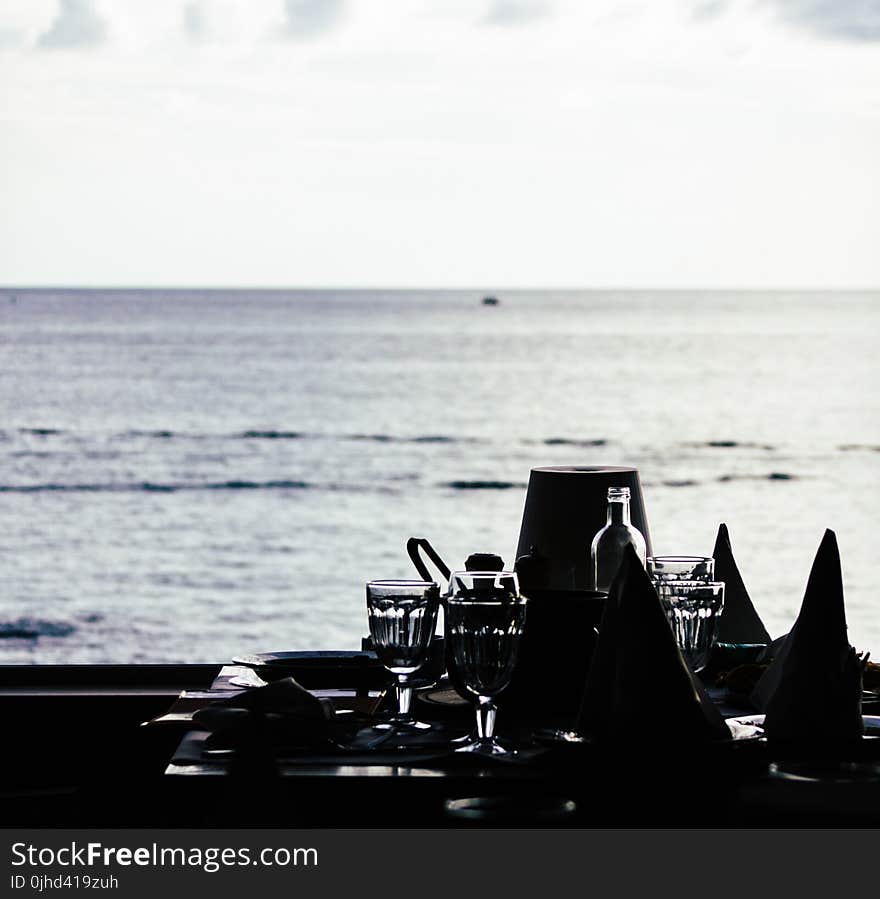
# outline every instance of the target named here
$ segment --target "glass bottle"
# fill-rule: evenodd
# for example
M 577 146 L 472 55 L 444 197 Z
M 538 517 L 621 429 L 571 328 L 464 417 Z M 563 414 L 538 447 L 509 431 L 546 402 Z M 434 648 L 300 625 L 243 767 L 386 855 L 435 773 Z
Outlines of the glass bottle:
M 594 590 L 608 592 L 612 582 L 622 562 L 625 549 L 629 544 L 633 547 L 643 566 L 646 562 L 646 543 L 642 534 L 631 524 L 630 513 L 630 489 L 626 487 L 609 487 L 608 491 L 607 524 L 595 536 L 591 545 L 591 558 Z

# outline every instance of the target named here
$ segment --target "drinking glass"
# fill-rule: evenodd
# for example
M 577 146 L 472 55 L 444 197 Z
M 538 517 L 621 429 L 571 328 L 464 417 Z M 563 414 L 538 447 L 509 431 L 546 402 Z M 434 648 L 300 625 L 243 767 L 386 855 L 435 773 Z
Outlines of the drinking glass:
M 652 580 L 679 580 L 712 582 L 714 578 L 715 562 L 714 558 L 699 556 L 653 556 L 646 559 L 646 569 Z
M 519 594 L 517 575 L 512 572 L 496 572 L 457 571 L 452 573 L 450 580 L 450 593 L 446 601 L 446 620 L 453 680 L 476 700 L 477 736 L 454 751 L 480 753 L 490 755 L 514 753 L 501 744 L 495 736 L 496 697 L 509 683 L 515 666 L 520 639 L 525 625 L 526 599 Z
M 432 582 L 409 580 L 379 580 L 366 583 L 366 593 L 370 632 L 376 653 L 383 666 L 395 676 L 397 712 L 389 721 L 376 725 L 374 731 L 401 738 L 417 735 L 431 729 L 431 725 L 415 720 L 410 712 L 413 690 L 410 678 L 426 663 L 435 629 L 439 602 L 439 586 Z
M 680 649 L 694 672 L 698 672 L 705 668 L 716 639 L 718 625 L 723 609 L 725 583 L 675 579 L 669 580 L 654 580 L 654 585 Z

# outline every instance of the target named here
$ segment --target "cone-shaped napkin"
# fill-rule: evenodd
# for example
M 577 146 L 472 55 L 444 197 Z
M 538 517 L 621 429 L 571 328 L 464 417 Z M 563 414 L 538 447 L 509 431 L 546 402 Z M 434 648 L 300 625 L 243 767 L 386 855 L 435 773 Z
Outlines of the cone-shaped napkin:
M 598 740 L 609 735 L 612 728 L 617 658 L 618 637 L 619 582 L 622 572 L 627 566 L 626 560 L 612 585 L 610 594 L 605 603 L 599 627 L 599 631 L 589 669 L 584 693 L 574 730 L 582 735 Z
M 717 639 L 719 643 L 738 644 L 768 644 L 772 641 L 750 598 L 733 556 L 727 526 L 723 522 L 719 527 L 713 552 L 716 580 L 725 582 L 724 609 L 719 621 Z
M 730 732 L 720 714 L 690 670 L 680 652 L 659 600 L 647 574 L 633 549 L 628 546 L 624 561 L 611 587 L 576 729 L 596 742 L 617 743 L 635 739 L 657 738 L 665 742 L 685 743 L 730 738 Z
M 858 738 L 864 732 L 861 713 L 862 665 L 848 642 L 839 553 L 834 532 L 826 530 L 813 564 L 800 611 L 795 624 L 772 663 L 756 686 L 751 697 L 754 704 L 766 713 L 764 728 L 768 738 L 783 740 L 842 740 Z

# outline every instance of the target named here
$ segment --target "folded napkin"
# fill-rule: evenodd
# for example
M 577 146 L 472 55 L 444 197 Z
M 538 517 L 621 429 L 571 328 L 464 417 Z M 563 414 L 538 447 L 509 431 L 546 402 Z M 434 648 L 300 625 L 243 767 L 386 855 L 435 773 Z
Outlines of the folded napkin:
M 186 737 L 173 758 L 174 764 L 189 765 L 202 763 L 229 764 L 229 773 L 251 781 L 278 778 L 286 766 L 343 764 L 352 765 L 425 765 L 440 762 L 444 765 L 484 767 L 488 764 L 529 764 L 548 751 L 543 747 L 526 747 L 509 756 L 487 757 L 473 753 L 455 754 L 451 736 L 461 736 L 457 729 L 451 734 L 438 724 L 430 732 L 408 739 L 406 748 L 395 747 L 391 732 L 376 734 L 358 714 L 337 714 L 330 700 L 316 697 L 290 677 L 216 702 L 195 712 L 191 720 L 200 728 Z
M 765 713 L 764 729 L 768 739 L 821 741 L 855 739 L 863 734 L 861 708 L 863 664 L 848 642 L 839 551 L 834 533 L 827 529 L 813 563 L 799 614 L 795 624 L 751 694 L 752 703 Z
M 210 733 L 209 746 L 255 751 L 280 746 L 302 749 L 332 745 L 335 711 L 329 700 L 317 698 L 292 678 L 288 677 L 211 704 L 194 713 L 193 721 Z
M 652 583 L 633 549 L 628 546 L 623 563 L 611 586 L 587 682 L 584 698 L 575 729 L 595 742 L 616 744 L 634 740 L 682 744 L 731 738 L 729 729 L 682 656 Z
M 719 621 L 717 639 L 718 643 L 737 644 L 768 644 L 772 641 L 751 600 L 733 556 L 727 525 L 722 522 L 719 527 L 713 552 L 716 580 L 725 582 L 724 609 Z

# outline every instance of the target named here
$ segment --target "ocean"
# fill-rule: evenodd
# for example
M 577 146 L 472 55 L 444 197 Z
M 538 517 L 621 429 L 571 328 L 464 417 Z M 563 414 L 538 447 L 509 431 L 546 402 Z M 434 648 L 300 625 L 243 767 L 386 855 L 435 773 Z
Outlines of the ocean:
M 632 465 L 639 468 L 655 553 L 708 554 L 721 521 L 728 524 L 740 569 L 771 635 L 786 633 L 797 613 L 812 560 L 826 526 L 836 530 L 842 556 L 851 642 L 880 656 L 880 608 L 874 578 L 880 451 L 880 397 L 876 388 L 880 292 L 501 291 L 497 307 L 481 305 L 482 291 L 29 290 L 4 288 L 0 294 L 0 663 L 221 662 L 242 651 L 356 648 L 367 629 L 363 585 L 368 578 L 412 576 L 404 546 L 409 535 L 427 536 L 450 565 L 477 551 L 496 552 L 512 564 L 529 471 L 540 465 Z

